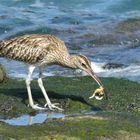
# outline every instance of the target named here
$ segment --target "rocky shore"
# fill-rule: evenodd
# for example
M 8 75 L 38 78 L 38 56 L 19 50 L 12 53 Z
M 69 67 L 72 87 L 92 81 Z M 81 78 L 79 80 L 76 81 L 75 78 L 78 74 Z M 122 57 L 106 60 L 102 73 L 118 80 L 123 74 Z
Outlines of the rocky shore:
M 138 83 L 122 79 L 108 78 L 101 78 L 108 92 L 109 98 L 108 100 L 103 99 L 102 101 L 98 101 L 94 99 L 90 100 L 88 97 L 92 95 L 93 92 L 97 87 L 96 83 L 89 77 L 73 77 L 69 78 L 63 77 L 55 77 L 57 76 L 44 79 L 44 84 L 48 92 L 49 97 L 51 98 L 52 102 L 59 102 L 61 107 L 63 107 L 65 111 L 61 113 L 65 114 L 65 117 L 57 119 L 50 119 L 40 124 L 36 124 L 24 126 L 14 126 L 0 121 L 0 139 L 11 139 L 16 140 L 20 139 L 39 140 L 43 139 L 46 140 L 63 140 L 61 139 L 72 140 L 88 139 L 90 140 L 97 139 L 105 140 L 109 139 L 110 140 L 114 139 L 127 140 L 131 139 L 138 140 L 140 136 L 140 126 L 139 122 L 140 112 L 140 102 L 139 95 L 140 87 Z M 25 84 L 23 80 L 8 79 L 7 81 L 0 84 L 0 117 L 5 119 L 20 116 L 24 114 L 33 114 L 33 110 L 27 106 L 28 102 L 26 88 Z M 37 86 L 36 81 L 33 81 L 32 88 L 33 95 L 35 102 L 41 105 L 45 104 L 45 101 L 43 97 L 41 92 Z M 96 114 L 89 113 L 96 110 Z

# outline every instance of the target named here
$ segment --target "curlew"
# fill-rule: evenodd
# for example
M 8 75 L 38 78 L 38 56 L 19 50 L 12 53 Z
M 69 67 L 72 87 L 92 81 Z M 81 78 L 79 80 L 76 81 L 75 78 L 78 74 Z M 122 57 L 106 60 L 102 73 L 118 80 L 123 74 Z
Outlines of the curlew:
M 52 104 L 43 85 L 42 76 L 42 72 L 44 68 L 44 67 L 52 65 L 58 65 L 69 68 L 74 69 L 80 69 L 86 72 L 97 82 L 100 87 L 104 87 L 99 79 L 95 74 L 91 67 L 91 63 L 90 61 L 86 56 L 82 55 L 70 55 L 63 41 L 56 37 L 52 35 L 23 35 L 25 36 L 20 36 L 9 40 L 1 41 L 0 44 L 0 57 L 3 57 L 18 61 L 21 61 L 27 64 L 28 64 L 28 74 L 26 80 L 26 85 L 28 94 L 29 102 L 29 106 L 36 110 L 40 110 L 49 108 L 51 110 L 56 110 L 54 109 L 63 110 L 57 106 L 57 103 Z M 32 74 L 35 68 L 39 68 L 39 71 L 38 84 L 45 98 L 46 102 L 47 103 L 43 106 L 45 107 L 41 107 L 37 104 L 34 104 L 34 102 L 32 96 L 31 89 L 30 85 L 32 80 Z

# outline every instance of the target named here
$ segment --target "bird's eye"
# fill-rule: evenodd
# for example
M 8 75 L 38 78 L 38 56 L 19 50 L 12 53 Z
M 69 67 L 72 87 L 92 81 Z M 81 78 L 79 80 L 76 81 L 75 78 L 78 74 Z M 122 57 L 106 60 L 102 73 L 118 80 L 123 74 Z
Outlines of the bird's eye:
M 84 63 L 80 64 L 84 67 L 86 67 L 86 65 Z

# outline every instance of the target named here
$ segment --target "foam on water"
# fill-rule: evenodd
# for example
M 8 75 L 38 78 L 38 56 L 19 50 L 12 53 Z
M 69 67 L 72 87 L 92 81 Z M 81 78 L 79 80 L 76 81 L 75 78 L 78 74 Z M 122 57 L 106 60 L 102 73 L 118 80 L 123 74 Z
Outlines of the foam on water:
M 103 66 L 104 66 L 103 63 L 92 63 L 92 69 L 96 72 L 98 76 L 105 77 L 112 77 L 123 78 L 128 79 L 134 81 L 140 82 L 140 71 L 139 73 L 140 69 L 140 65 L 133 65 L 135 64 L 126 67 L 120 68 L 113 69 L 115 68 L 108 69 L 104 69 Z
M 106 64 L 104 63 L 91 62 L 92 69 L 93 69 L 95 73 L 100 73 L 105 71 L 102 67 Z
M 30 6 L 34 7 L 41 8 L 45 6 L 45 4 L 39 0 L 35 0 L 35 3 L 30 5 Z
M 103 66 L 104 66 L 108 63 L 106 62 L 92 62 L 91 65 L 93 70 L 98 76 L 105 77 L 111 77 L 124 78 L 135 81 L 140 82 L 140 65 L 139 63 L 137 64 L 132 63 L 126 66 L 120 68 L 116 68 L 104 69 Z M 2 64 L 5 66 L 7 72 L 10 77 L 19 78 L 26 78 L 27 76 L 27 65 L 26 65 L 23 63 L 18 62 L 14 61 L 4 60 L 6 59 L 1 59 Z M 85 73 L 81 73 L 81 71 L 75 70 L 77 71 L 73 71 L 69 69 L 64 70 L 66 69 L 60 67 L 60 68 L 53 66 L 55 67 L 49 68 L 49 67 L 44 70 L 43 75 L 46 76 L 52 76 L 56 75 L 63 76 L 75 76 L 77 75 L 82 76 L 87 74 Z M 38 69 L 34 71 L 33 77 L 36 78 L 38 77 Z

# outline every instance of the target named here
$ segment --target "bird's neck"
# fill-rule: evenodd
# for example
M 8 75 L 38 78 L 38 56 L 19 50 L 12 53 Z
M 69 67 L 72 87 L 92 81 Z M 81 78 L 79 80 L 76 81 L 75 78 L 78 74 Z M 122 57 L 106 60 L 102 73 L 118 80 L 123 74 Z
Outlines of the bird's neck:
M 76 55 L 67 55 L 69 56 L 65 56 L 65 57 L 61 63 L 62 66 L 74 69 L 78 68 L 77 67 L 75 64 L 76 60 Z

